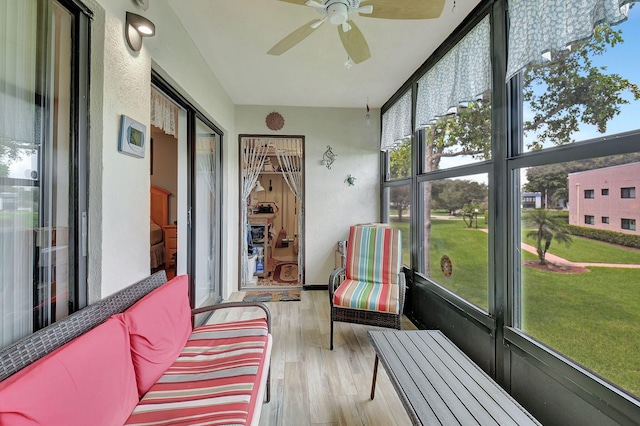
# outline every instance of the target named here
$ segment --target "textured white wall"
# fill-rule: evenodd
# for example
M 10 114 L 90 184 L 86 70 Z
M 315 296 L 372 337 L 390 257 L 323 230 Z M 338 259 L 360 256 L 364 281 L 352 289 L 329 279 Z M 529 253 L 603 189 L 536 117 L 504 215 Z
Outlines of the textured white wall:
M 149 102 L 151 68 L 155 68 L 227 134 L 233 134 L 234 107 L 225 91 L 219 84 L 187 35 L 182 25 L 165 0 L 154 0 L 147 11 L 140 11 L 132 0 L 89 0 L 87 5 L 93 9 L 96 16 L 92 24 L 91 76 L 90 227 L 89 302 L 113 293 L 148 275 L 149 259 L 148 211 L 149 207 L 149 156 L 139 159 L 120 154 L 117 150 L 121 114 L 127 115 L 149 127 L 150 106 Z M 156 37 L 144 39 L 141 52 L 132 52 L 125 43 L 124 24 L 126 10 L 138 13 L 152 20 L 156 25 Z M 229 212 L 225 211 L 225 217 L 233 217 L 235 206 Z
M 377 221 L 379 214 L 379 110 L 371 110 L 371 124 L 367 126 L 364 109 L 310 108 L 271 106 L 235 106 L 235 127 L 238 134 L 283 135 L 305 136 L 305 225 L 306 285 L 326 285 L 330 274 L 334 267 L 334 253 L 337 240 L 347 239 L 349 224 Z M 283 129 L 274 133 L 266 127 L 265 118 L 273 110 L 283 115 L 285 122 Z M 330 170 L 320 163 L 329 144 L 337 157 Z M 350 186 L 344 181 L 349 173 L 357 177 L 355 186 Z M 233 150 L 236 166 L 239 160 L 238 137 Z M 229 174 L 226 179 L 239 182 L 239 174 Z M 239 197 L 228 201 L 239 205 Z M 238 253 L 238 247 L 229 253 Z M 235 234 L 239 232 L 236 226 Z

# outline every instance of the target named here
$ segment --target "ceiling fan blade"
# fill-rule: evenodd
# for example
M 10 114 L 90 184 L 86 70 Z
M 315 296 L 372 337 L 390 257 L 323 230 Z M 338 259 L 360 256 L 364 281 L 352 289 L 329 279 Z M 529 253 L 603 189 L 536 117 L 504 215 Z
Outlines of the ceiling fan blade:
M 312 0 L 307 0 L 305 3 L 305 5 L 319 9 L 324 10 L 326 10 L 326 7 L 322 4 Z
M 373 5 L 373 12 L 370 14 L 362 14 L 361 16 L 366 17 L 390 19 L 403 19 L 407 20 L 416 19 L 431 19 L 439 17 L 445 4 L 445 0 L 368 0 L 360 3 L 360 7 Z
M 307 0 L 279 0 L 281 1 L 296 4 L 301 5 L 305 5 L 306 1 Z
M 351 29 L 347 32 L 343 31 L 342 26 L 338 26 L 338 31 L 343 45 L 349 56 L 354 63 L 357 64 L 369 59 L 371 55 L 368 44 L 361 31 L 353 21 L 350 21 Z
M 318 28 L 313 26 L 318 20 L 312 20 L 291 33 L 284 38 L 268 51 L 267 53 L 271 55 L 280 55 L 293 47 L 303 40 L 315 31 Z

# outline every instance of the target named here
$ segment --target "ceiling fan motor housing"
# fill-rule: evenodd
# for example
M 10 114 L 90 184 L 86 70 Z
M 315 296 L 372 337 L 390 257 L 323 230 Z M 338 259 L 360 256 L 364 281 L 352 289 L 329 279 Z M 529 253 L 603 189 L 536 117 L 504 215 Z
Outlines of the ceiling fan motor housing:
M 325 4 L 326 8 L 326 12 L 329 20 L 332 24 L 336 25 L 340 25 L 348 20 L 348 15 L 351 10 L 355 9 L 359 6 L 360 0 L 328 0 Z

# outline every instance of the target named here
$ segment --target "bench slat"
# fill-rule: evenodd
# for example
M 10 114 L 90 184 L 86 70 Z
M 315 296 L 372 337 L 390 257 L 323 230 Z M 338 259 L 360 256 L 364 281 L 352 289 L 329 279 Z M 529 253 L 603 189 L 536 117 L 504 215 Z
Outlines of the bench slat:
M 412 420 L 415 419 L 421 419 L 424 424 L 454 424 L 458 422 L 453 415 L 448 411 L 447 406 L 434 389 L 426 383 L 415 382 L 425 378 L 424 376 L 412 374 L 410 367 L 402 362 L 404 358 L 402 353 L 397 353 L 396 356 L 380 356 L 379 358 L 386 370 Z M 387 339 L 387 335 L 376 336 L 376 344 L 380 353 L 391 354 L 396 350 L 400 350 L 402 348 L 396 347 Z M 428 400 L 428 404 L 423 402 Z
M 427 424 L 534 425 L 540 424 L 503 389 L 475 364 L 457 347 L 439 331 L 412 330 L 408 331 L 369 331 L 374 347 L 404 404 L 414 424 Z
M 494 425 L 498 424 L 483 405 L 477 401 L 473 394 L 449 368 L 458 361 L 445 354 L 437 354 L 432 347 L 436 342 L 428 335 L 403 335 L 397 336 L 400 344 L 411 353 L 415 353 L 417 357 L 421 357 L 421 362 L 415 366 L 414 374 L 428 376 L 433 382 L 437 382 L 440 394 L 446 396 L 447 409 L 455 415 L 457 422 L 463 425 L 471 424 Z

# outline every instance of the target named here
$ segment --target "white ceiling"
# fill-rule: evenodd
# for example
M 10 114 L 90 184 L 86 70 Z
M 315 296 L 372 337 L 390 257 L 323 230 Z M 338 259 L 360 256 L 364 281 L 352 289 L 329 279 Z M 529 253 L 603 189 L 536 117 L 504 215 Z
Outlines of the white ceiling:
M 447 0 L 441 15 L 438 19 L 416 20 L 394 20 L 369 18 L 355 14 L 351 17 L 367 39 L 372 57 L 348 69 L 345 65 L 347 55 L 340 41 L 337 28 L 327 21 L 307 38 L 279 57 L 265 53 L 284 37 L 304 24 L 321 16 L 313 8 L 276 0 L 168 0 L 171 6 L 196 44 L 208 64 L 235 104 L 240 105 L 262 105 L 328 107 L 364 107 L 368 101 L 371 108 L 380 108 L 449 35 L 480 0 L 454 0 Z

